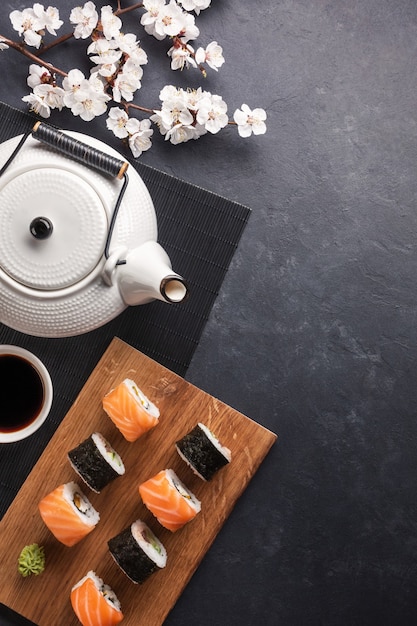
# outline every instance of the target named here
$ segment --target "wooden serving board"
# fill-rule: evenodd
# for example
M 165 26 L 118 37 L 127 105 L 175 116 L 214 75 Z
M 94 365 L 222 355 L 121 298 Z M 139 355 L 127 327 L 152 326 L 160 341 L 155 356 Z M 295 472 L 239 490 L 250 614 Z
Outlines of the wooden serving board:
M 69 599 L 71 587 L 91 569 L 113 588 L 121 602 L 125 626 L 160 626 L 173 606 L 239 498 L 276 439 L 276 435 L 245 416 L 189 383 L 179 376 L 115 337 L 109 346 L 14 500 L 0 524 L 0 547 L 2 558 L 0 573 L 0 601 L 40 626 L 80 626 Z M 57 541 L 43 523 L 38 512 L 38 501 L 59 485 L 70 481 L 77 482 L 100 514 L 101 519 L 95 530 L 75 546 L 68 548 Z M 142 503 L 138 491 L 139 484 L 164 468 L 172 468 L 202 502 L 202 510 L 193 521 L 175 533 L 163 529 Z M 107 541 L 137 519 L 142 519 L 151 527 L 168 550 L 167 568 L 154 574 L 142 585 L 133 584 L 115 564 L 107 548 Z M 125 440 L 102 409 L 101 398 L 126 377 L 132 378 L 160 410 L 159 424 L 133 444 Z M 92 493 L 80 480 L 67 461 L 67 453 L 95 431 L 101 432 L 121 455 L 126 469 L 125 475 L 116 479 L 99 494 Z M 232 452 L 232 462 L 220 470 L 211 481 L 206 483 L 194 475 L 175 450 L 174 443 L 195 426 L 198 421 L 205 423 Z M 45 547 L 46 567 L 42 575 L 23 578 L 17 571 L 17 559 L 23 546 L 36 542 Z

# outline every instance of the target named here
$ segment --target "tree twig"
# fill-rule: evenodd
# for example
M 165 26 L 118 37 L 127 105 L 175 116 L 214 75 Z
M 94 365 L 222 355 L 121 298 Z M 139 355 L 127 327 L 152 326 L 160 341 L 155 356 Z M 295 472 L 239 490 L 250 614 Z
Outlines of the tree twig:
M 14 49 L 36 63 L 46 67 L 50 72 L 54 74 L 58 74 L 64 77 L 68 75 L 66 72 L 56 67 L 52 64 L 43 60 L 38 56 L 32 53 L 27 49 L 23 43 L 13 41 L 1 35 L 0 36 L 0 41 L 4 42 L 10 47 Z

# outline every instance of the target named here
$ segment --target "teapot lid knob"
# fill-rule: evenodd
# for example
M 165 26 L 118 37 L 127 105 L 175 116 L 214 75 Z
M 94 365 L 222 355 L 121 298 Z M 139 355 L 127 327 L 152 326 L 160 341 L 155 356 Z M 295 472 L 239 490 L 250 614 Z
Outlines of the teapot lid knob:
M 30 232 L 36 239 L 41 240 L 49 238 L 51 236 L 53 229 L 53 225 L 50 219 L 46 217 L 40 216 L 33 219 L 30 224 Z

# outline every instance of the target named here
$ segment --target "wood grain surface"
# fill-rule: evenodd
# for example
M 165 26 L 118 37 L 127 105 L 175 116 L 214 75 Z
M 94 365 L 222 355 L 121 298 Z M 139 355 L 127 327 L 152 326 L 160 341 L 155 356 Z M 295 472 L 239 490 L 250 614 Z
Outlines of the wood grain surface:
M 77 626 L 79 622 L 72 610 L 69 599 L 71 587 L 91 569 L 114 589 L 122 605 L 124 626 L 160 626 L 173 606 L 239 498 L 276 439 L 276 435 L 247 417 L 189 383 L 182 378 L 115 337 L 107 349 L 0 523 L 0 546 L 2 558 L 0 573 L 0 601 L 41 626 Z M 99 512 L 101 519 L 95 530 L 73 548 L 65 547 L 56 540 L 43 523 L 38 512 L 38 501 L 57 486 L 75 480 Z M 172 468 L 202 502 L 202 512 L 184 528 L 174 533 L 162 528 L 142 503 L 138 491 L 138 484 L 165 468 Z M 120 570 L 108 552 L 107 541 L 136 519 L 143 519 L 155 532 L 167 549 L 168 559 L 166 568 L 154 574 L 143 585 L 135 585 Z M 127 377 L 133 378 L 146 395 L 160 408 L 160 423 L 134 443 L 126 442 L 102 409 L 101 398 L 112 388 Z M 67 452 L 95 431 L 101 432 L 122 456 L 127 472 L 98 494 L 93 493 L 80 481 L 67 460 Z M 205 423 L 232 452 L 232 462 L 207 483 L 200 480 L 177 455 L 174 443 L 199 422 Z M 22 547 L 34 542 L 44 545 L 47 559 L 45 571 L 38 577 L 22 578 L 17 571 L 17 560 Z

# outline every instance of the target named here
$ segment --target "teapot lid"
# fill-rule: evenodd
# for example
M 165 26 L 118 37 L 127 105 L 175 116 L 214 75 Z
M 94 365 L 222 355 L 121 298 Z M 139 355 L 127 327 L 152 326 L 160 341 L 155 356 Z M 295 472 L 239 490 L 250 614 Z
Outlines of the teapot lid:
M 94 270 L 102 256 L 108 230 L 107 213 L 96 190 L 78 175 L 59 167 L 30 167 L 12 173 L 0 191 L 0 267 L 14 281 L 31 289 L 44 290 L 54 290 L 66 288 L 80 281 Z

